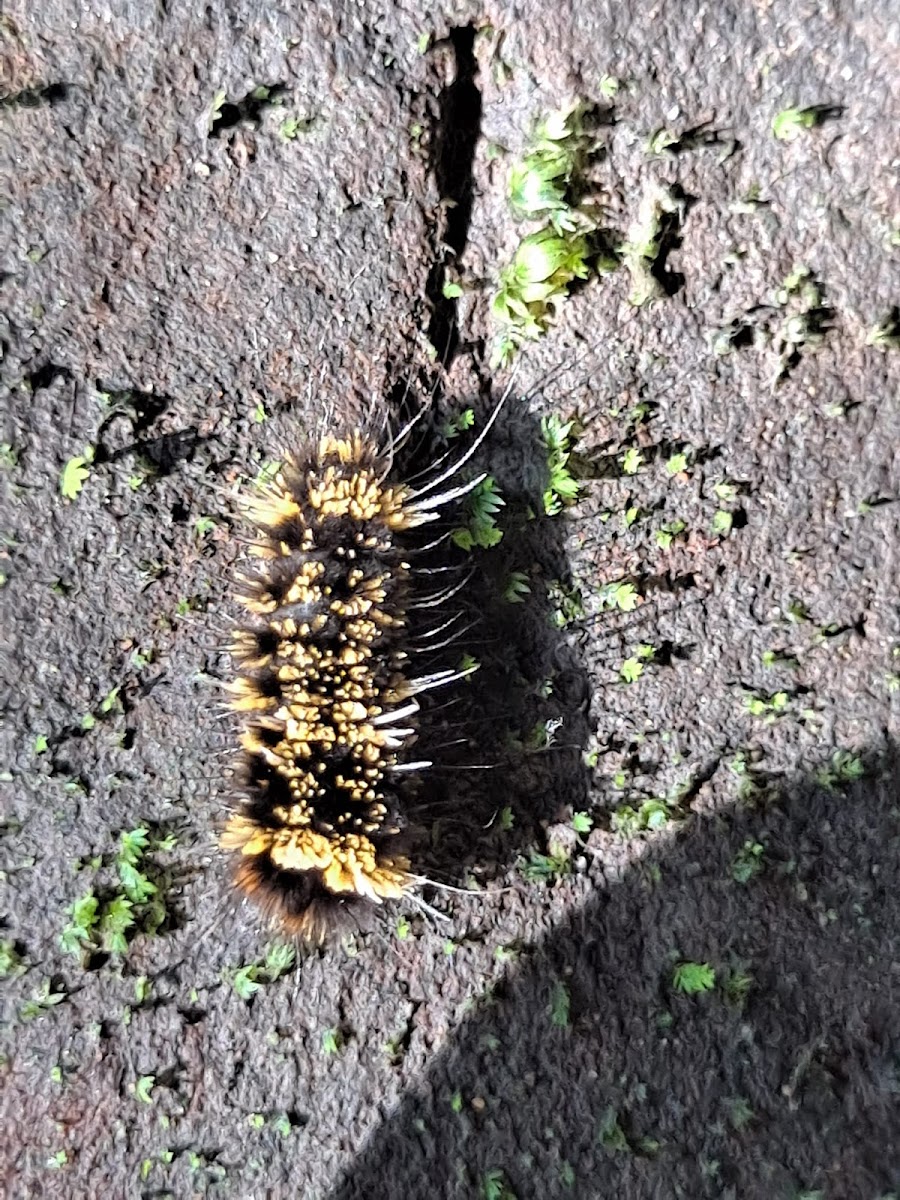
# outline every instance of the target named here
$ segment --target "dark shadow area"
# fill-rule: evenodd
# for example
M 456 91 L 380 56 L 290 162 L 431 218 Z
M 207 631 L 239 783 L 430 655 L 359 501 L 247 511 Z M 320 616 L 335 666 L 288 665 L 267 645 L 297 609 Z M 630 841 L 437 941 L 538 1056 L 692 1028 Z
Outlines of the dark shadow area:
M 605 875 L 590 902 L 521 954 L 502 987 L 483 997 L 421 1083 L 381 1128 L 330 1200 L 485 1196 L 668 1199 L 797 1200 L 803 1195 L 844 1200 L 876 1200 L 900 1186 L 900 1021 L 897 930 L 900 925 L 898 755 L 895 748 L 868 761 L 866 777 L 844 790 L 794 779 L 751 804 L 713 815 L 693 815 L 667 838 L 628 862 L 615 869 L 614 840 L 605 842 Z M 684 960 L 713 967 L 716 986 L 703 994 L 684 995 L 673 985 L 674 969 Z M 753 871 L 741 871 L 750 845 L 764 847 Z M 507 796 L 507 777 L 495 785 L 498 804 Z
M 456 487 L 487 473 L 490 492 L 503 502 L 489 519 L 496 529 L 481 523 L 484 488 L 441 508 L 441 519 L 424 526 L 418 540 L 424 550 L 411 554 L 416 588 L 409 614 L 412 650 L 411 678 L 443 669 L 475 667 L 471 675 L 422 695 L 421 734 L 409 757 L 434 763 L 410 782 L 409 817 L 420 836 L 414 860 L 428 877 L 456 884 L 490 879 L 510 866 L 525 850 L 546 845 L 542 827 L 560 813 L 585 807 L 588 781 L 581 753 L 588 740 L 589 681 L 575 654 L 575 634 L 566 634 L 553 624 L 552 589 L 570 583 L 564 545 L 567 523 L 540 513 L 541 499 L 548 482 L 546 454 L 538 423 L 518 397 L 510 397 L 482 445 L 439 490 Z M 396 476 L 422 485 L 463 459 L 498 403 L 495 396 L 476 406 L 473 426 L 449 438 L 446 425 L 421 432 L 398 462 Z M 495 545 L 461 548 L 456 541 L 474 530 L 500 538 Z

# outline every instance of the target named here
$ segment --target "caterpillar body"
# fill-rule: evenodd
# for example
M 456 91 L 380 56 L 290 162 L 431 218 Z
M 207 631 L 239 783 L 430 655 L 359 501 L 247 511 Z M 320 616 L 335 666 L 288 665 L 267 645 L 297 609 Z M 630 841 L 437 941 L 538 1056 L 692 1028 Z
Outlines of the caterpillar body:
M 243 496 L 239 505 L 257 532 L 250 546 L 251 567 L 237 576 L 237 599 L 246 614 L 231 643 L 237 676 L 228 686 L 231 706 L 242 718 L 239 802 L 223 830 L 221 845 L 235 854 L 235 885 L 287 934 L 319 945 L 352 906 L 401 898 L 424 880 L 413 871 L 404 847 L 404 775 L 432 765 L 404 759 L 418 732 L 419 695 L 467 674 L 449 667 L 417 676 L 409 667 L 415 652 L 429 654 L 447 621 L 412 630 L 410 610 L 429 611 L 460 590 L 460 583 L 423 595 L 415 590 L 415 555 L 432 548 L 413 532 L 440 517 L 442 507 L 466 494 L 485 477 L 443 487 L 483 441 L 500 408 L 499 403 L 470 449 L 448 469 L 417 486 L 389 482 L 394 445 L 382 452 L 358 432 L 346 438 L 326 437 L 286 461 L 268 486 Z

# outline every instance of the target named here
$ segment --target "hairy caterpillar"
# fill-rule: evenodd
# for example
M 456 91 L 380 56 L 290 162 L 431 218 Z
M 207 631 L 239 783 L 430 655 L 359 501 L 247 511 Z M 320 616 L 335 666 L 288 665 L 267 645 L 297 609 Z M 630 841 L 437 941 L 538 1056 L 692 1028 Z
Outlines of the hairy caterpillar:
M 351 905 L 401 898 L 421 882 L 403 849 L 402 776 L 431 765 L 402 757 L 417 734 L 418 695 L 468 674 L 448 667 L 415 675 L 410 668 L 413 654 L 427 659 L 448 642 L 440 637 L 455 619 L 410 620 L 413 613 L 429 616 L 466 582 L 419 593 L 415 559 L 446 539 L 416 540 L 415 531 L 440 518 L 442 507 L 465 495 L 486 477 L 444 487 L 479 447 L 500 410 L 501 400 L 471 447 L 456 463 L 417 486 L 389 481 L 395 450 L 409 428 L 383 451 L 358 432 L 346 438 L 327 437 L 285 461 L 273 482 L 241 498 L 241 509 L 257 531 L 249 549 L 254 567 L 237 577 L 237 599 L 246 613 L 231 646 L 238 674 L 228 686 L 232 708 L 243 717 L 240 802 L 226 823 L 220 845 L 236 854 L 235 884 L 288 934 L 319 944 Z

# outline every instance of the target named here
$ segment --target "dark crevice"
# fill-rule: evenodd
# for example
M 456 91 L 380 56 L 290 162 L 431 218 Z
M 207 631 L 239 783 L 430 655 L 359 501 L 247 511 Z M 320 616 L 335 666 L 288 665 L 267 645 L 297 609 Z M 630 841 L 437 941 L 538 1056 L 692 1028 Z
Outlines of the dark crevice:
M 50 387 L 58 378 L 68 382 L 72 377 L 72 372 L 66 367 L 52 362 L 48 362 L 25 376 L 25 381 L 32 393 Z
M 658 250 L 650 270 L 652 275 L 661 286 L 667 296 L 675 296 L 685 285 L 685 276 L 680 272 L 671 270 L 668 266 L 668 257 L 682 246 L 682 232 L 684 216 L 695 202 L 695 198 L 687 195 L 676 185 L 671 190 L 674 198 L 680 202 L 680 211 L 667 212 L 660 214 L 660 228 L 657 237 Z
M 426 293 L 433 308 L 427 336 L 445 362 L 450 363 L 458 342 L 455 299 L 444 296 L 447 261 L 458 261 L 463 255 L 467 242 L 473 202 L 473 164 L 481 127 L 482 97 L 476 82 L 478 67 L 474 52 L 476 31 L 473 25 L 451 29 L 449 39 L 455 58 L 455 78 L 440 94 L 431 161 L 444 214 L 439 251 L 426 283 Z
M 254 126 L 258 125 L 261 115 L 265 109 L 280 101 L 287 93 L 286 85 L 279 83 L 270 85 L 260 85 L 237 102 L 223 101 L 213 113 L 210 120 L 208 138 L 218 138 L 225 131 L 245 122 Z
M 71 89 L 71 85 L 60 83 L 54 83 L 48 85 L 25 89 L 17 93 L 0 98 L 0 107 L 36 108 L 45 105 L 54 106 L 65 101 L 69 96 Z

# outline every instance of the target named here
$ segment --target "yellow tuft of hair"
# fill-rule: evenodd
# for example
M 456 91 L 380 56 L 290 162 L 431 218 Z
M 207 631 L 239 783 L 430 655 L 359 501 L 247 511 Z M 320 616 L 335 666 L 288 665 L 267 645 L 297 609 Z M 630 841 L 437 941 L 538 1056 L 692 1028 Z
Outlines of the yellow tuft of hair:
M 381 859 L 369 837 L 353 834 L 326 836 L 306 827 L 264 828 L 246 816 L 238 814 L 231 817 L 220 839 L 222 848 L 240 851 L 243 858 L 266 855 L 277 869 L 297 873 L 316 871 L 320 873 L 324 887 L 335 896 L 352 895 L 366 896 L 379 904 L 386 899 L 399 899 L 414 885 L 414 879 L 409 873 L 409 861 L 404 855 Z

